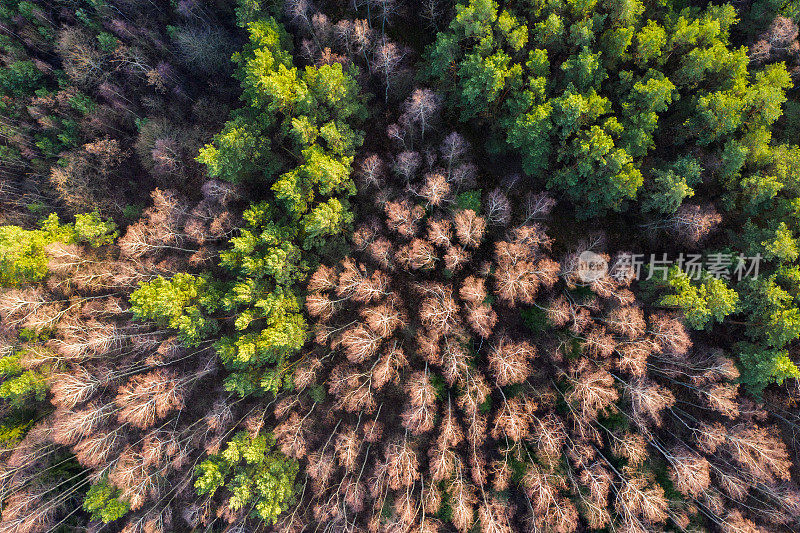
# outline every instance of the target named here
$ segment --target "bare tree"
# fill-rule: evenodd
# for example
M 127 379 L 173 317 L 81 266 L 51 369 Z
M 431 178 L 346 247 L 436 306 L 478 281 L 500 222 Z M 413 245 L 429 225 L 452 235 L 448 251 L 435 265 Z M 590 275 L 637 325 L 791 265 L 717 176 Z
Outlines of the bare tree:
M 513 342 L 507 337 L 502 337 L 489 353 L 489 369 L 494 376 L 498 386 L 505 386 L 524 382 L 533 371 L 532 362 L 536 355 L 535 347 L 524 341 L 520 342 Z
M 661 222 L 650 223 L 646 227 L 650 229 L 665 229 L 685 244 L 691 246 L 697 246 L 721 223 L 722 217 L 712 205 L 702 205 L 682 204 L 673 216 L 666 220 Z
M 457 212 L 453 220 L 454 224 L 455 233 L 461 243 L 465 246 L 471 248 L 476 248 L 481 244 L 486 227 L 486 222 L 484 218 L 479 216 L 471 209 L 464 209 Z
M 424 372 L 418 372 L 411 375 L 406 382 L 407 404 L 401 416 L 404 425 L 412 434 L 417 435 L 432 431 L 437 413 L 436 404 L 436 390 L 430 382 L 428 374 Z
M 383 161 L 378 155 L 372 154 L 364 159 L 360 164 L 357 175 L 364 187 L 374 187 L 379 188 L 384 184 L 386 175 L 385 165 Z
M 385 42 L 382 44 L 378 45 L 374 53 L 373 60 L 373 68 L 383 77 L 383 81 L 385 88 L 385 101 L 388 101 L 389 92 L 395 80 L 400 72 L 400 67 L 406 55 L 406 51 L 402 49 L 392 42 Z
M 402 236 L 410 238 L 417 234 L 420 221 L 424 215 L 424 210 L 419 206 L 413 206 L 406 200 L 401 200 L 397 202 L 388 202 L 385 206 L 385 210 L 387 217 L 387 225 Z
M 420 155 L 418 152 L 405 151 L 398 154 L 394 161 L 392 169 L 396 174 L 404 179 L 406 183 L 410 183 L 420 169 L 422 162 Z
M 448 219 L 436 219 L 428 218 L 427 223 L 427 240 L 437 246 L 446 247 L 450 245 L 452 240 L 452 222 Z
M 427 173 L 423 185 L 417 193 L 423 198 L 428 206 L 440 206 L 448 200 L 450 190 L 450 186 L 445 177 L 438 173 Z
M 121 422 L 126 422 L 140 428 L 145 429 L 153 426 L 157 420 L 165 417 L 168 413 L 182 408 L 184 404 L 187 381 L 177 379 L 174 374 L 161 370 L 156 370 L 146 374 L 135 376 L 127 383 L 119 388 L 115 401 L 120 410 L 118 416 Z
M 485 208 L 486 218 L 489 224 L 504 226 L 508 224 L 511 218 L 511 204 L 506 194 L 501 189 L 493 189 L 487 196 L 485 200 Z
M 429 89 L 424 89 L 416 88 L 404 103 L 404 111 L 399 120 L 400 123 L 408 130 L 419 129 L 420 137 L 424 141 L 426 131 L 438 122 L 442 104 L 441 97 L 433 91 Z

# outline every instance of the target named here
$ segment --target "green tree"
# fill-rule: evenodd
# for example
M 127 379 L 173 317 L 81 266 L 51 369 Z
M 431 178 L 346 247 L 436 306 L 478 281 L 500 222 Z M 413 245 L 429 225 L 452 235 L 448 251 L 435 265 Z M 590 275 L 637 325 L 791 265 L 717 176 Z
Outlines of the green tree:
M 753 394 L 760 394 L 766 386 L 774 382 L 780 385 L 785 379 L 800 378 L 800 370 L 788 355 L 788 351 L 784 349 L 776 349 L 751 343 L 744 342 L 737 344 L 736 349 L 740 363 L 741 373 L 741 380 Z
M 652 211 L 666 215 L 674 214 L 685 198 L 692 197 L 694 193 L 693 187 L 700 182 L 702 169 L 698 162 L 693 157 L 685 157 L 664 168 L 653 168 L 652 173 L 652 178 L 649 182 L 647 190 L 642 199 L 642 209 L 646 211 Z
M 769 131 L 779 116 L 790 80 L 784 66 L 774 65 L 750 76 L 746 49 L 731 47 L 728 33 L 737 16 L 731 5 L 681 10 L 672 5 L 646 9 L 641 3 L 579 3 L 568 10 L 557 0 L 515 3 L 501 13 L 495 1 L 463 0 L 456 5 L 456 16 L 428 49 L 422 75 L 446 94 L 445 102 L 465 120 L 491 135 L 490 146 L 509 147 L 521 156 L 524 172 L 545 179 L 548 187 L 560 190 L 578 207 L 577 215 L 584 218 L 600 215 L 609 210 L 624 211 L 639 197 L 643 210 L 671 214 L 693 191 L 698 168 L 687 168 L 685 161 L 700 150 L 721 160 L 731 178 L 749 164 L 770 158 Z M 508 40 L 507 35 L 527 27 L 530 39 Z
M 13 286 L 40 281 L 47 275 L 48 269 L 47 246 L 57 241 L 64 244 L 87 243 L 95 247 L 113 242 L 117 236 L 116 225 L 111 220 L 104 220 L 96 213 L 80 214 L 76 216 L 74 224 L 63 224 L 54 212 L 42 221 L 38 230 L 27 230 L 17 226 L 8 225 L 0 226 L 0 286 Z
M 758 340 L 762 340 L 772 347 L 781 348 L 800 337 L 800 311 L 796 304 L 796 300 L 786 288 L 782 287 L 776 274 L 768 276 L 761 276 L 757 279 L 741 284 L 744 293 L 743 300 L 750 313 L 751 320 L 762 327 L 748 329 L 748 334 Z
M 781 221 L 774 233 L 766 240 L 761 243 L 765 251 L 765 256 L 767 260 L 777 259 L 783 262 L 792 262 L 797 259 L 800 254 L 798 250 L 798 245 L 791 231 L 785 222 Z
M 297 286 L 306 279 L 315 252 L 329 244 L 329 240 L 348 230 L 353 218 L 346 198 L 356 193 L 350 172 L 356 149 L 363 143 L 363 133 L 356 128 L 367 116 L 354 75 L 337 64 L 296 68 L 292 65 L 291 42 L 282 26 L 270 18 L 247 21 L 249 41 L 234 58 L 246 105 L 233 116 L 220 135 L 202 149 L 198 160 L 206 165 L 210 175 L 233 181 L 258 183 L 267 198 L 250 206 L 243 215 L 245 224 L 238 235 L 230 240 L 230 247 L 220 254 L 220 264 L 231 279 L 214 294 L 232 325 L 215 345 L 229 373 L 225 387 L 240 394 L 275 393 L 291 386 L 291 359 L 306 343 L 307 329 Z M 214 310 L 197 299 L 206 288 L 192 285 L 185 290 L 197 288 L 197 296 L 170 295 L 171 308 L 153 295 L 141 293 L 141 314 L 161 318 L 164 325 L 185 327 L 184 338 L 202 338 L 210 322 L 202 313 Z M 166 296 L 172 290 L 165 286 L 157 288 Z M 144 302 L 152 299 L 151 308 Z
M 195 472 L 196 476 L 195 487 L 199 495 L 213 496 L 223 487 L 230 495 L 228 502 L 230 509 L 234 511 L 247 507 L 252 508 L 252 515 L 274 525 L 279 515 L 295 503 L 295 491 L 294 482 L 299 469 L 297 461 L 283 456 L 275 447 L 275 440 L 271 433 L 262 434 L 252 437 L 246 432 L 238 432 L 228 443 L 223 451 L 208 458 L 198 465 Z
M 75 214 L 75 221 L 73 225 L 75 233 L 75 240 L 78 242 L 84 242 L 93 247 L 98 247 L 113 243 L 119 235 L 116 224 L 111 219 L 105 220 L 96 212 L 91 213 L 79 214 Z
M 265 173 L 270 174 L 274 172 L 279 168 L 278 162 L 271 162 L 271 138 L 269 134 L 267 124 L 257 124 L 243 116 L 239 115 L 232 118 L 225 126 L 222 132 L 215 136 L 213 144 L 207 145 L 201 149 L 197 160 L 206 165 L 209 176 L 221 178 L 228 181 L 237 182 L 248 181 L 257 179 Z
M 232 373 L 226 380 L 227 389 L 243 394 L 266 391 L 277 393 L 281 387 L 290 385 L 286 371 L 290 357 L 302 348 L 306 339 L 306 324 L 301 312 L 301 305 L 293 288 L 296 283 L 305 279 L 308 270 L 300 247 L 296 243 L 300 237 L 294 224 L 279 224 L 273 221 L 275 210 L 265 202 L 250 207 L 244 214 L 246 225 L 237 236 L 231 239 L 231 248 L 221 253 L 221 264 L 237 277 L 223 294 L 220 302 L 227 313 L 236 315 L 235 324 L 236 334 L 223 337 L 216 345 L 221 358 Z
M 123 517 L 130 509 L 130 504 L 125 500 L 121 498 L 121 491 L 109 483 L 108 479 L 104 476 L 101 480 L 92 484 L 85 497 L 82 508 L 91 514 L 91 519 L 108 523 Z
M 692 283 L 692 279 L 676 265 L 668 271 L 667 284 L 674 292 L 661 298 L 660 305 L 679 308 L 683 313 L 687 324 L 694 329 L 705 329 L 715 322 L 722 322 L 726 316 L 736 312 L 739 299 L 737 292 L 727 286 L 723 280 L 704 273 L 701 280 L 697 283 Z
M 43 75 L 41 71 L 37 69 L 33 62 L 28 60 L 17 60 L 10 64 L 8 68 L 4 70 L 4 75 L 0 80 L 0 92 L 19 97 L 26 95 L 41 87 L 41 82 Z
M 237 236 L 230 240 L 231 247 L 220 254 L 222 266 L 241 277 L 243 281 L 254 279 L 265 279 L 280 285 L 288 285 L 304 278 L 306 269 L 301 250 L 296 243 L 298 239 L 298 230 L 293 223 L 281 223 L 273 220 L 278 217 L 274 208 L 266 202 L 260 202 L 249 207 L 243 214 L 245 225 Z M 241 291 L 234 286 L 232 293 L 241 293 L 236 296 L 236 303 L 252 303 L 251 292 Z
M 31 369 L 24 368 L 20 361 L 22 353 L 25 349 L 0 357 L 0 398 L 6 399 L 12 407 L 23 408 L 29 405 L 31 401 L 35 402 L 44 400 L 48 390 L 48 381 L 49 375 L 47 367 L 39 367 Z
M 636 47 L 635 56 L 637 62 L 641 64 L 658 63 L 658 62 L 667 46 L 667 34 L 665 29 L 654 20 L 650 19 L 647 23 L 635 36 Z
M 363 142 L 363 135 L 348 125 L 364 119 L 366 115 L 355 79 L 338 64 L 309 67 L 299 70 L 292 65 L 291 42 L 283 27 L 271 18 L 247 23 L 249 42 L 232 58 L 238 67 L 237 76 L 242 85 L 246 106 L 237 112 L 213 142 L 202 148 L 197 160 L 206 165 L 211 176 L 237 182 L 272 181 L 276 195 L 298 217 L 308 210 L 315 191 L 324 196 L 342 192 L 355 193 L 349 178 L 349 169 L 355 149 Z M 302 164 L 286 172 L 294 159 L 290 154 L 302 159 Z M 323 139 L 326 149 L 318 142 Z
M 129 296 L 134 317 L 140 320 L 153 320 L 160 326 L 176 329 L 183 342 L 190 346 L 195 346 L 218 329 L 215 319 L 207 317 L 207 312 L 213 312 L 218 308 L 220 295 L 218 289 L 205 277 L 183 273 L 179 273 L 170 278 L 158 277 L 152 281 L 140 283 L 139 287 Z
M 353 216 L 342 202 L 335 198 L 333 198 L 315 208 L 303 218 L 304 248 L 307 249 L 324 244 L 326 238 L 342 233 L 350 226 L 353 221 Z

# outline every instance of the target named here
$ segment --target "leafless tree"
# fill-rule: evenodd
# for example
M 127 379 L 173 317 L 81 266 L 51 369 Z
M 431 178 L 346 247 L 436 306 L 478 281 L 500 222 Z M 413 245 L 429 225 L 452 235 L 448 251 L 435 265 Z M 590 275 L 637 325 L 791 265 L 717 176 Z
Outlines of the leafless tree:
M 404 103 L 404 111 L 399 120 L 399 121 L 407 130 L 414 129 L 418 129 L 422 140 L 424 140 L 426 131 L 435 125 L 438 121 L 442 105 L 441 98 L 438 94 L 429 89 L 422 89 L 418 88 L 413 91 L 411 95 Z

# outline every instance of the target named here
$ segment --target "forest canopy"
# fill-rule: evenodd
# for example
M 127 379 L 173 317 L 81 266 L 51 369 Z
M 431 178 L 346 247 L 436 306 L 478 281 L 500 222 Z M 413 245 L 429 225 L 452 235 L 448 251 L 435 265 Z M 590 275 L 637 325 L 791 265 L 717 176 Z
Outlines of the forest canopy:
M 800 4 L 783 0 L 732 2 L 421 0 L 188 0 L 140 2 L 125 0 L 0 0 L 0 496 L 0 533 L 329 531 L 379 533 L 651 532 L 785 533 L 800 530 L 800 368 Z
M 750 72 L 747 48 L 730 43 L 730 28 L 738 18 L 735 8 L 728 3 L 720 6 L 650 9 L 638 1 L 616 3 L 528 3 L 502 10 L 494 0 L 476 0 L 457 4 L 452 22 L 427 51 L 426 76 L 447 90 L 447 102 L 461 120 L 487 124 L 495 137 L 491 146 L 519 151 L 524 172 L 531 175 L 547 175 L 547 186 L 559 189 L 580 206 L 580 217 L 627 209 L 634 200 L 642 210 L 659 215 L 672 215 L 702 179 L 702 171 L 728 157 L 734 146 L 745 153 L 745 162 L 757 163 L 755 157 L 769 145 L 769 129 L 779 117 L 791 79 L 783 63 L 772 63 L 757 73 Z M 724 171 L 714 178 L 723 183 L 729 177 Z

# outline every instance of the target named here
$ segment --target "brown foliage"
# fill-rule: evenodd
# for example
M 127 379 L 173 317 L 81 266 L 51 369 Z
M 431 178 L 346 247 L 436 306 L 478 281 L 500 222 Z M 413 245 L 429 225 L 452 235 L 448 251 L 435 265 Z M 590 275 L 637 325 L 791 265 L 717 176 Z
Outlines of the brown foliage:
M 395 260 L 406 269 L 421 270 L 429 270 L 434 269 L 438 258 L 435 248 L 427 241 L 421 239 L 415 238 L 410 243 L 399 248 L 395 254 Z
M 496 414 L 491 434 L 494 439 L 498 439 L 505 438 L 513 441 L 520 442 L 530 434 L 530 426 L 533 420 L 532 411 L 534 406 L 530 403 L 519 398 L 514 398 L 509 401 L 504 401 L 503 406 Z
M 506 337 L 502 337 L 489 353 L 489 368 L 498 386 L 504 386 L 524 382 L 532 372 L 531 362 L 536 356 L 536 349 L 526 341 L 515 342 Z
M 444 285 L 432 283 L 420 286 L 423 299 L 419 307 L 419 317 L 423 325 L 429 330 L 438 334 L 448 334 L 458 325 L 460 321 L 458 313 L 459 308 L 453 297 L 452 290 Z
M 667 389 L 647 380 L 641 379 L 629 383 L 627 387 L 627 393 L 630 398 L 632 406 L 632 414 L 635 421 L 642 427 L 647 427 L 651 422 L 660 427 L 663 420 L 663 411 L 671 407 L 675 402 L 675 396 Z
M 436 389 L 431 385 L 427 373 L 417 372 L 408 377 L 406 384 L 407 402 L 406 407 L 401 416 L 404 425 L 412 434 L 417 435 L 428 432 L 433 428 L 436 415 Z
M 436 246 L 447 247 L 450 245 L 452 238 L 452 222 L 448 219 L 427 219 L 427 239 Z
M 384 158 L 404 180 L 399 190 L 384 182 L 383 196 L 372 199 L 385 220 L 371 220 L 355 230 L 352 256 L 313 275 L 309 285 L 309 310 L 316 321 L 318 345 L 294 373 L 300 393 L 278 406 L 276 435 L 286 453 L 307 460 L 313 495 L 304 497 L 309 523 L 347 524 L 370 531 L 419 531 L 449 527 L 461 531 L 576 531 L 603 529 L 646 532 L 701 523 L 706 513 L 720 519 L 733 507 L 772 524 L 786 523 L 786 512 L 754 510 L 747 505 L 755 483 L 771 487 L 789 481 L 789 451 L 774 429 L 761 430 L 752 421 L 767 424 L 763 412 L 740 399 L 734 365 L 705 347 L 696 347 L 680 319 L 636 303 L 630 272 L 620 270 L 588 283 L 578 279 L 574 253 L 561 265 L 549 257 L 552 242 L 541 225 L 530 221 L 546 217 L 555 202 L 546 195 L 530 195 L 526 206 L 511 206 L 515 196 L 496 189 L 487 196 L 485 219 L 470 210 L 452 209 L 444 199 L 464 186 L 459 169 L 469 168 L 466 143 L 459 135 L 448 136 L 437 152 L 418 144 L 420 132 L 407 116 L 394 129 L 400 153 Z M 680 504 L 666 500 L 662 478 L 653 474 L 653 459 L 667 466 L 672 486 L 687 499 Z M 771 489 L 770 498 L 789 509 L 794 488 Z M 446 499 L 451 511 L 447 525 L 431 519 Z M 306 391 L 313 384 L 325 383 L 330 395 L 322 400 Z M 607 419 L 631 421 L 625 432 L 610 428 Z M 587 249 L 603 250 L 603 238 L 589 240 Z M 414 206 L 407 195 L 420 194 L 427 207 Z M 502 229 L 521 214 L 524 225 Z M 724 415 L 731 430 L 715 420 Z M 524 323 L 515 307 L 525 306 Z
M 615 382 L 613 376 L 603 369 L 582 361 L 580 365 L 574 370 L 570 379 L 572 390 L 565 396 L 565 400 L 573 404 L 585 421 L 595 421 L 600 414 L 614 405 L 619 398 L 619 394 L 615 387 Z
M 707 459 L 683 446 L 680 446 L 670 452 L 671 458 L 671 465 L 669 471 L 671 480 L 677 490 L 687 496 L 696 497 L 705 491 L 711 485 L 710 472 L 710 465 Z
M 664 496 L 664 491 L 659 485 L 651 483 L 640 477 L 633 476 L 623 480 L 617 495 L 615 505 L 616 510 L 626 519 L 632 522 L 642 521 L 647 525 L 653 526 L 664 522 L 667 518 L 668 501 Z
M 387 202 L 384 209 L 386 214 L 388 227 L 402 236 L 409 238 L 417 234 L 419 223 L 424 215 L 424 209 L 420 206 L 413 206 L 406 200 L 401 200 L 397 202 Z
M 186 392 L 186 383 L 176 378 L 174 374 L 161 370 L 155 370 L 146 374 L 134 376 L 118 389 L 117 395 L 114 401 L 119 408 L 118 417 L 121 422 L 129 423 L 138 428 L 145 429 L 153 426 L 157 420 L 161 419 L 171 412 L 183 408 Z
M 481 243 L 486 227 L 485 219 L 479 216 L 473 211 L 469 209 L 465 209 L 457 212 L 453 220 L 455 233 L 460 243 L 469 248 L 477 248 Z
M 609 313 L 605 320 L 610 330 L 618 334 L 623 335 L 629 339 L 636 339 L 644 334 L 646 326 L 643 312 L 639 307 L 622 306 L 614 309 Z
M 475 333 L 484 339 L 490 336 L 498 318 L 496 313 L 490 305 L 484 304 L 480 305 L 466 305 L 466 321 Z
M 393 491 L 401 488 L 410 486 L 419 479 L 418 461 L 416 453 L 406 439 L 402 441 L 390 444 L 386 446 L 385 453 L 387 484 Z
M 661 349 L 668 354 L 680 357 L 686 354 L 692 345 L 692 342 L 687 332 L 683 323 L 678 319 L 666 314 L 661 313 L 650 316 L 650 328 L 656 342 Z
M 722 216 L 710 205 L 701 205 L 682 204 L 676 212 L 666 223 L 667 230 L 673 235 L 684 243 L 690 246 L 698 246 L 722 221 Z
M 357 176 L 360 180 L 363 188 L 372 187 L 381 187 L 386 179 L 386 171 L 384 162 L 378 155 L 372 154 L 364 159 L 358 166 Z
M 465 264 L 470 260 L 470 253 L 463 248 L 456 246 L 448 246 L 444 259 L 445 267 L 452 272 L 457 272 L 462 269 Z
M 738 424 L 728 432 L 724 446 L 726 452 L 730 454 L 733 461 L 757 480 L 766 483 L 771 483 L 777 480 L 790 480 L 790 470 L 791 463 L 786 446 L 778 437 L 775 431 L 750 424 Z
M 97 403 L 93 403 L 82 409 L 75 411 L 57 411 L 54 416 L 54 422 L 52 432 L 50 436 L 54 442 L 64 445 L 74 445 L 83 438 L 90 436 L 107 423 L 114 410 L 108 406 L 103 406 Z
M 466 302 L 478 305 L 483 304 L 487 297 L 487 292 L 485 286 L 485 279 L 472 276 L 468 276 L 462 283 L 459 293 L 460 297 Z
M 429 173 L 425 175 L 425 180 L 418 193 L 425 201 L 427 206 L 439 206 L 446 202 L 450 193 L 450 185 L 447 180 L 443 175 L 436 173 Z

